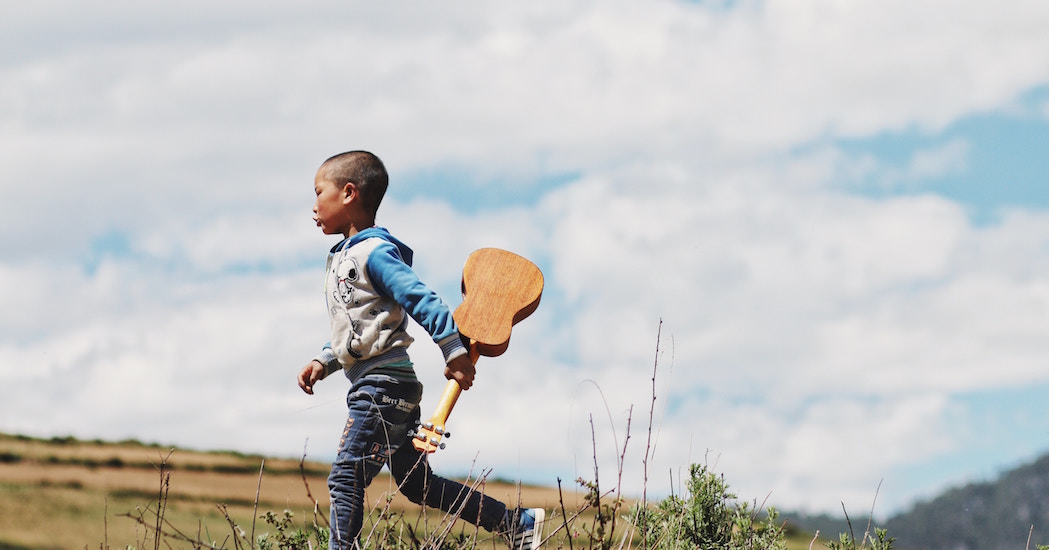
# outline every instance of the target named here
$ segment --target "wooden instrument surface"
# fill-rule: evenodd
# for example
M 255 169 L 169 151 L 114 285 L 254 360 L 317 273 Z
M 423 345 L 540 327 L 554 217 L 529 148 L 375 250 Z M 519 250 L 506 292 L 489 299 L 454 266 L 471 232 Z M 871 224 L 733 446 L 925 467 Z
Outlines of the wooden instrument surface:
M 468 348 L 471 361 L 475 364 L 480 355 L 494 357 L 502 354 L 508 348 L 512 327 L 535 311 L 539 304 L 544 282 L 542 274 L 537 266 L 523 257 L 501 249 L 485 248 L 474 251 L 468 258 L 464 267 L 462 282 L 463 301 L 452 315 Z M 412 434 L 412 443 L 419 451 L 431 453 L 444 446 L 440 439 L 450 436 L 444 426 L 461 392 L 460 384 L 450 379 L 433 416 Z
M 509 342 L 512 326 L 530 315 L 538 307 L 544 283 L 542 273 L 536 265 L 522 257 L 504 250 L 492 248 L 485 248 L 476 251 L 470 255 L 464 267 L 462 285 L 464 300 L 455 311 L 453 316 L 463 336 L 475 342 L 480 355 L 497 356 L 505 352 Z

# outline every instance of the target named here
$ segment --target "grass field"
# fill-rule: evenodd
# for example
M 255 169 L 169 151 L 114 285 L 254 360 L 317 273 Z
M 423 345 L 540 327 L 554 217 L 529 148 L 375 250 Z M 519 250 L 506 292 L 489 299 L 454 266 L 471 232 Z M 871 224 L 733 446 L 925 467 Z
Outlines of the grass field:
M 218 452 L 195 452 L 129 442 L 119 443 L 87 442 L 64 439 L 44 440 L 0 434 L 0 548 L 97 548 L 106 543 L 113 548 L 140 547 L 148 538 L 145 527 L 126 515 L 147 508 L 156 509 L 164 475 L 168 478 L 165 519 L 182 532 L 201 539 L 221 542 L 233 532 L 218 505 L 223 504 L 235 522 L 250 532 L 254 516 L 266 511 L 292 510 L 299 525 L 315 522 L 322 525 L 328 504 L 326 480 L 329 464 L 267 458 L 260 477 L 264 457 Z M 558 489 L 483 482 L 484 492 L 505 501 L 552 510 L 560 506 Z M 397 494 L 388 502 L 389 511 L 406 515 L 410 523 L 418 522 L 432 528 L 443 519 L 439 511 L 430 511 L 420 516 L 420 508 Z M 375 515 L 387 507 L 387 494 L 397 492 L 392 479 L 383 473 L 368 490 L 368 502 L 375 504 Z M 563 494 L 569 509 L 581 507 L 580 493 L 571 490 Z M 260 521 L 255 522 L 256 534 L 273 529 Z M 319 507 L 307 496 L 312 493 Z
M 230 519 L 248 534 L 275 531 L 257 517 L 266 512 L 292 511 L 296 527 L 325 523 L 328 503 L 326 480 L 329 464 L 252 456 L 226 452 L 197 452 L 131 442 L 114 443 L 77 441 L 70 438 L 45 440 L 0 434 L 0 550 L 19 549 L 123 548 L 153 548 L 157 506 L 163 504 L 167 531 L 177 530 L 193 540 L 212 541 L 223 547 L 234 548 Z M 555 487 L 535 487 L 483 481 L 484 492 L 503 501 L 529 507 L 543 507 L 549 512 L 548 533 L 564 522 L 560 512 L 562 500 L 569 516 L 584 506 L 583 494 L 574 484 L 560 491 Z M 422 510 L 396 493 L 391 477 L 382 474 L 368 490 L 367 502 L 374 505 L 373 521 L 385 510 L 402 517 L 402 524 L 428 533 L 441 527 L 445 519 L 439 510 Z M 482 530 L 477 536 L 481 547 L 501 548 L 505 547 Z M 808 549 L 812 538 L 799 534 L 790 541 L 791 549 Z M 474 533 L 473 526 L 459 520 L 452 531 Z M 193 545 L 166 538 L 164 547 L 181 548 Z M 569 547 L 559 536 L 548 547 Z M 592 520 L 592 514 L 577 518 L 575 527 Z

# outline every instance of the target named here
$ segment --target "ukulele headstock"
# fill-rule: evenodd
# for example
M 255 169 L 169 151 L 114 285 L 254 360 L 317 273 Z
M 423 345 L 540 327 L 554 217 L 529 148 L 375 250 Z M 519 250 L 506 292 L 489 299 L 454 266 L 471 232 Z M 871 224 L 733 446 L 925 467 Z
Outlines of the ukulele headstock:
M 436 425 L 432 421 L 421 422 L 415 430 L 409 433 L 412 439 L 413 446 L 418 450 L 425 453 L 432 453 L 439 449 L 445 449 L 446 443 L 442 439 L 451 437 L 451 433 L 445 430 L 444 425 Z

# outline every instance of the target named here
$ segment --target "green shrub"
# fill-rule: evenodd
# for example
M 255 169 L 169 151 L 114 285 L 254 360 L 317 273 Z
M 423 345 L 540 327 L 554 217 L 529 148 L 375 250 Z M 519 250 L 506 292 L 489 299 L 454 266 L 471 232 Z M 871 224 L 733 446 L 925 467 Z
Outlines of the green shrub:
M 885 529 L 875 528 L 875 536 L 871 537 L 866 533 L 858 546 L 852 535 L 843 533 L 840 536 L 840 542 L 831 542 L 826 545 L 830 550 L 859 550 L 868 548 L 867 542 L 870 542 L 869 550 L 892 550 L 895 538 L 888 537 Z
M 304 550 L 308 549 L 327 550 L 328 546 L 329 533 L 327 527 L 315 526 L 308 532 L 300 528 L 292 528 L 293 516 L 291 511 L 285 509 L 281 517 L 268 510 L 261 518 L 267 523 L 275 527 L 277 531 L 271 536 L 268 532 L 257 536 L 257 549 L 262 550 Z M 312 538 L 316 544 L 310 542 Z
M 722 476 L 710 472 L 705 465 L 692 465 L 686 494 L 681 496 L 670 495 L 654 507 L 633 508 L 635 527 L 644 547 L 656 549 L 699 549 L 722 550 L 764 549 L 781 550 L 786 548 L 784 530 L 775 523 L 779 514 L 771 507 L 765 519 L 758 518 L 758 510 L 753 509 L 746 503 L 735 503 L 737 496 L 729 491 L 729 487 Z

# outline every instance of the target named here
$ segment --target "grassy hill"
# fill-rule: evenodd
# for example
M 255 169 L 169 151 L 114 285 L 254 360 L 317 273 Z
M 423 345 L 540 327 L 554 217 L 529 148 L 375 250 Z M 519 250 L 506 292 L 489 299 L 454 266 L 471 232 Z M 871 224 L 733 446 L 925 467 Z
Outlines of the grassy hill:
M 163 506 L 163 517 L 171 529 L 201 540 L 221 542 L 231 537 L 230 519 L 248 533 L 253 527 L 253 519 L 265 512 L 291 510 L 298 527 L 324 523 L 328 508 L 326 480 L 329 464 L 272 459 L 229 452 L 195 452 L 130 441 L 115 443 L 77 441 L 71 438 L 40 439 L 0 434 L 0 549 L 98 548 L 103 545 L 113 548 L 152 546 L 158 506 Z M 386 510 L 433 527 L 443 519 L 437 510 L 420 516 L 418 507 L 397 494 L 387 503 L 386 494 L 396 491 L 391 478 L 382 474 L 369 489 L 367 501 L 374 504 L 373 517 Z M 559 506 L 558 489 L 483 482 L 485 492 L 505 501 L 553 509 Z M 568 509 L 582 504 L 577 491 L 564 493 Z M 261 521 L 254 521 L 255 535 L 275 530 Z
M 234 533 L 239 529 L 251 540 L 263 533 L 276 534 L 276 529 L 258 518 L 268 511 L 282 518 L 285 509 L 293 513 L 293 529 L 326 524 L 328 501 L 326 478 L 330 464 L 273 458 L 229 452 L 200 452 L 130 441 L 112 443 L 65 438 L 41 439 L 0 433 L 0 550 L 29 550 L 79 548 L 154 548 L 159 517 L 163 517 L 161 548 L 197 548 L 196 540 L 223 548 L 238 548 Z M 573 485 L 560 489 L 473 479 L 466 482 L 511 505 L 545 508 L 549 512 L 547 534 L 568 522 L 576 541 L 575 548 L 587 548 L 586 532 L 594 524 L 594 510 L 586 505 L 586 492 Z M 440 511 L 422 509 L 397 494 L 392 479 L 384 473 L 369 488 L 366 501 L 373 507 L 364 529 L 380 529 L 392 524 L 397 529 L 424 534 L 442 530 L 450 524 Z M 811 535 L 796 532 L 787 539 L 788 550 L 823 548 L 828 537 L 814 542 Z M 475 534 L 480 547 L 503 548 L 485 532 L 476 533 L 473 526 L 459 520 L 449 532 Z M 546 547 L 571 548 L 561 532 Z M 629 501 L 618 513 L 625 517 Z M 617 533 L 628 523 L 619 521 Z M 583 515 L 572 519 L 583 508 Z

